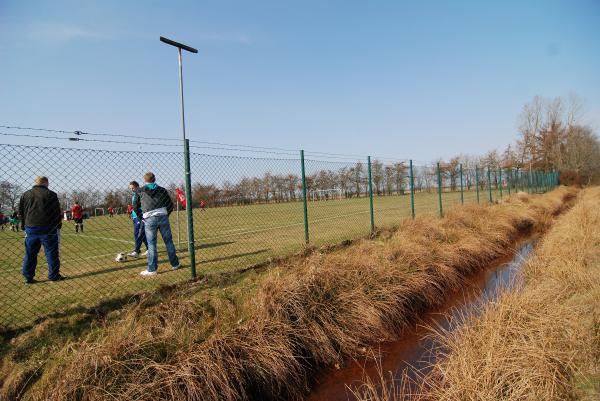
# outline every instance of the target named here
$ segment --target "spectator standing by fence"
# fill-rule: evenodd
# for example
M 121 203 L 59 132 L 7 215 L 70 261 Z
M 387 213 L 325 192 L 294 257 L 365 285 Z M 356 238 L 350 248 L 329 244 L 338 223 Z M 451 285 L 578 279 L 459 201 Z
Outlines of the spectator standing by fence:
M 172 269 L 176 270 L 180 268 L 180 264 L 178 259 L 173 241 L 169 220 L 169 216 L 174 207 L 171 197 L 165 188 L 158 186 L 155 182 L 155 175 L 151 172 L 147 172 L 144 176 L 144 187 L 141 193 L 141 206 L 143 210 L 143 216 L 145 232 L 148 243 L 148 269 L 139 273 L 144 276 L 156 275 L 158 266 L 157 243 L 157 231 L 160 231 L 162 237 L 165 244 Z
M 56 193 L 48 189 L 49 181 L 47 177 L 40 176 L 35 179 L 35 185 L 21 196 L 19 204 L 19 214 L 22 226 L 26 234 L 25 241 L 25 252 L 22 273 L 27 284 L 34 283 L 34 279 L 38 254 L 43 244 L 44 250 L 48 265 L 48 278 L 51 282 L 65 279 L 60 275 L 59 244 L 60 230 L 62 223 L 62 214 L 58 198 Z
M 83 234 L 84 229 L 83 224 L 83 209 L 77 200 L 75 202 L 71 209 L 71 216 L 75 223 L 75 229 L 77 234 L 80 230 Z
M 130 215 L 132 219 L 134 230 L 135 249 L 127 256 L 136 257 L 140 255 L 142 242 L 146 247 L 146 252 L 141 256 L 146 256 L 148 253 L 148 244 L 142 219 L 143 213 L 141 206 L 140 195 L 140 189 L 138 181 L 131 181 L 129 184 L 129 188 L 132 193 L 131 203 L 128 207 L 128 211 L 131 207 Z

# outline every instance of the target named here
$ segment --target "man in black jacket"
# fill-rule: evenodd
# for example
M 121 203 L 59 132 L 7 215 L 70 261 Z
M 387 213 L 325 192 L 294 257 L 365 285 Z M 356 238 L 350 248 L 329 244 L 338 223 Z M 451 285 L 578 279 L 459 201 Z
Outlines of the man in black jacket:
M 180 264 L 178 259 L 173 241 L 169 220 L 169 216 L 174 207 L 171 197 L 165 188 L 158 186 L 155 182 L 155 175 L 151 172 L 144 174 L 144 186 L 140 195 L 141 207 L 143 211 L 143 218 L 146 237 L 148 244 L 148 269 L 141 272 L 141 276 L 152 276 L 157 274 L 158 263 L 157 246 L 157 231 L 160 231 L 162 237 L 165 244 L 172 269 L 176 270 L 180 268 Z
M 35 283 L 34 277 L 37 264 L 37 257 L 42 244 L 48 264 L 48 278 L 51 282 L 65 279 L 59 272 L 60 267 L 59 250 L 60 229 L 62 224 L 62 214 L 60 204 L 56 193 L 48 189 L 48 177 L 40 176 L 35 179 L 35 184 L 33 188 L 22 195 L 19 204 L 19 215 L 21 219 L 21 225 L 26 234 L 25 241 L 25 252 L 22 271 L 26 283 Z

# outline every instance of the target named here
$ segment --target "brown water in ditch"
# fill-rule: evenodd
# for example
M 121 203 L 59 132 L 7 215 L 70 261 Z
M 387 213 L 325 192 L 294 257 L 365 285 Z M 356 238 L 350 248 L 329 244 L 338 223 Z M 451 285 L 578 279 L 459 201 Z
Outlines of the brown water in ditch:
M 440 328 L 451 331 L 461 323 L 461 316 L 470 313 L 476 313 L 479 306 L 492 300 L 498 295 L 500 288 L 511 288 L 519 277 L 519 273 L 527 257 L 533 248 L 535 241 L 532 240 L 520 246 L 515 254 L 474 276 L 462 291 L 452 294 L 444 306 L 423 316 L 412 328 L 407 329 L 400 340 L 381 344 L 376 352 L 381 356 L 377 363 L 371 358 L 347 361 L 346 365 L 340 369 L 334 369 L 317 378 L 313 389 L 306 401 L 346 401 L 355 399 L 349 389 L 356 389 L 369 378 L 374 383 L 380 383 L 382 372 L 386 381 L 391 380 L 390 372 L 396 380 L 406 374 L 418 384 L 418 378 L 427 373 L 436 356 L 434 350 L 437 345 L 431 334 L 431 327 Z

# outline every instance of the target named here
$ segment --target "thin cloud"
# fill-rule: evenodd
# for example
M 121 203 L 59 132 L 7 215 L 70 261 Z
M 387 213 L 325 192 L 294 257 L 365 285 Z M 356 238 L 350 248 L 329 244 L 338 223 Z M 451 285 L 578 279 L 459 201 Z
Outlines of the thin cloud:
M 210 42 L 224 42 L 241 44 L 245 45 L 249 45 L 253 43 L 253 40 L 249 37 L 245 35 L 238 35 L 216 34 L 202 34 L 198 36 L 199 41 Z
M 107 40 L 115 38 L 110 33 L 88 29 L 78 25 L 59 22 L 39 22 L 29 25 L 29 34 L 32 39 L 58 43 L 62 43 L 82 39 L 94 39 Z

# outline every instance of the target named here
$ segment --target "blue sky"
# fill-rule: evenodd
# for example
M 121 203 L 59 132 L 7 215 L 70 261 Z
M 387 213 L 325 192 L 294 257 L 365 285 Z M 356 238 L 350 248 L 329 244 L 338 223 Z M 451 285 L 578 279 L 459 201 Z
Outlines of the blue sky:
M 421 2 L 381 1 L 210 1 L 24 1 L 0 0 L 0 124 L 174 138 L 181 137 L 176 50 L 158 42 L 160 34 L 199 48 L 198 55 L 184 54 L 184 71 L 188 136 L 200 140 L 427 160 L 463 153 L 476 154 L 503 147 L 516 139 L 516 119 L 523 105 L 534 96 L 565 96 L 575 92 L 586 100 L 586 120 L 598 131 L 600 127 L 600 1 L 425 1 Z M 2 138 L 0 143 L 46 143 Z

